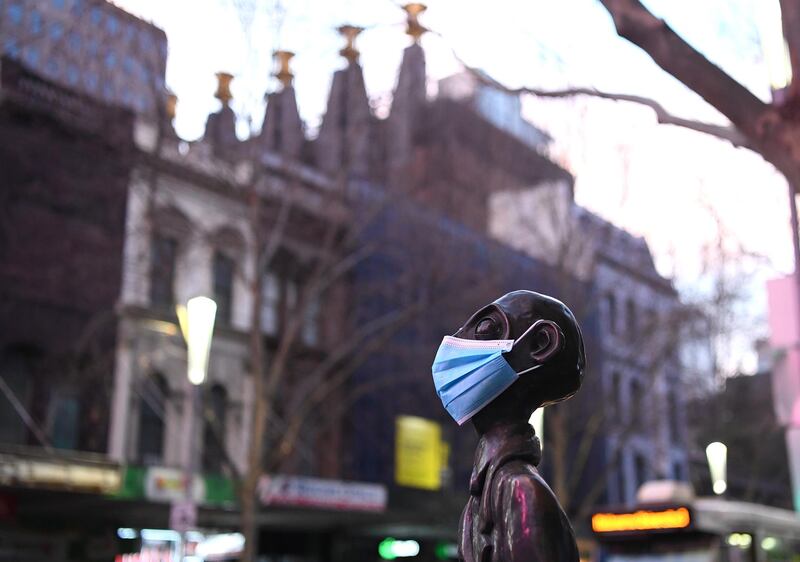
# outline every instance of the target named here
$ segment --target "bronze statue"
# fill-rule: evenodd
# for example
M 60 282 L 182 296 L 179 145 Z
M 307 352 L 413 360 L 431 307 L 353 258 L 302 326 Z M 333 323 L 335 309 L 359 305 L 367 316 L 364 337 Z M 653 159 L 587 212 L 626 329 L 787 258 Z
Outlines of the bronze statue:
M 460 522 L 459 559 L 465 562 L 578 562 L 579 556 L 571 525 L 553 493 L 536 469 L 541 457 L 539 441 L 528 421 L 534 409 L 572 397 L 581 385 L 585 364 L 585 356 L 580 328 L 570 310 L 558 300 L 530 291 L 514 291 L 477 311 L 452 337 L 445 337 L 433 365 L 433 375 L 437 391 L 446 409 L 460 424 L 471 419 L 480 437 L 470 484 L 470 496 Z

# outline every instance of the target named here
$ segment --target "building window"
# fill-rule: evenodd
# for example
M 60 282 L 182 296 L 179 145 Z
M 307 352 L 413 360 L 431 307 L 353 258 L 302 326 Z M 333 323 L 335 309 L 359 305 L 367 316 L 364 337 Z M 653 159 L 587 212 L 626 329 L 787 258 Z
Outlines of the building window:
M 677 481 L 685 481 L 685 476 L 683 470 L 683 464 L 679 461 L 673 462 L 673 478 Z
M 220 251 L 214 253 L 213 264 L 213 288 L 214 298 L 217 304 L 217 319 L 223 324 L 228 325 L 231 323 L 234 279 L 234 261 L 229 257 Z
M 617 479 L 617 492 L 618 500 L 621 504 L 627 502 L 626 483 L 625 472 L 623 463 L 620 463 L 620 465 L 617 469 L 616 473 Z
M 22 24 L 23 14 L 22 6 L 18 2 L 14 2 L 9 4 L 7 10 L 9 21 L 13 26 L 18 26 Z
M 50 406 L 50 414 L 49 419 L 50 423 L 49 434 L 52 445 L 57 448 L 73 450 L 78 447 L 79 403 L 77 397 L 68 392 L 54 392 L 51 399 Z
M 262 281 L 261 326 L 262 332 L 269 335 L 276 335 L 278 328 L 278 321 L 280 310 L 280 278 L 273 272 L 267 270 Z
M 25 51 L 24 57 L 26 62 L 31 66 L 37 66 L 39 59 L 39 50 L 35 47 L 28 47 Z
M 606 297 L 606 303 L 607 315 L 608 327 L 609 331 L 613 334 L 617 333 L 618 318 L 617 317 L 617 304 L 615 295 L 613 293 L 609 293 Z
M 634 340 L 639 338 L 638 327 L 638 321 L 636 305 L 632 299 L 628 299 L 626 306 L 626 311 L 627 333 L 630 339 Z
M 63 34 L 63 25 L 57 22 L 51 23 L 50 32 L 50 38 L 54 41 L 58 41 L 62 38 Z
M 668 393 L 668 410 L 667 414 L 672 442 L 676 444 L 679 443 L 681 434 L 680 427 L 680 423 L 681 415 L 679 403 L 676 394 L 674 390 L 670 390 Z
M 302 329 L 302 337 L 303 343 L 311 347 L 318 346 L 320 338 L 320 298 L 314 298 L 309 301 L 306 308 L 304 316 L 304 321 Z
M 106 22 L 106 26 L 108 33 L 112 35 L 112 36 L 116 34 L 119 25 L 117 19 L 113 16 L 109 16 Z
M 27 440 L 27 430 L 23 419 L 18 411 L 18 406 L 29 412 L 33 396 L 32 373 L 30 358 L 23 354 L 12 352 L 3 355 L 0 359 L 0 374 L 8 392 L 0 392 L 0 443 L 15 444 L 25 444 Z
M 19 47 L 15 39 L 10 38 L 6 38 L 3 43 L 3 49 L 5 53 L 11 57 L 16 57 L 19 53 Z
M 42 29 L 42 19 L 41 15 L 38 11 L 34 10 L 30 14 L 30 29 L 31 33 L 37 36 L 41 33 Z
M 207 393 L 203 417 L 203 460 L 202 465 L 204 470 L 213 473 L 220 473 L 225 463 L 224 445 L 226 432 L 227 403 L 228 399 L 227 392 L 220 384 L 214 384 Z
M 164 435 L 166 406 L 169 394 L 168 386 L 163 375 L 156 373 L 146 377 L 140 389 L 139 414 L 138 451 L 138 460 L 145 465 L 154 465 L 162 463 L 164 444 Z
M 160 235 L 156 235 L 153 240 L 151 250 L 150 300 L 153 307 L 172 308 L 175 302 L 174 291 L 174 281 L 178 243 L 174 238 Z
M 78 53 L 81 49 L 81 36 L 76 32 L 74 31 L 69 34 L 68 44 L 70 49 L 74 51 L 73 55 Z
M 630 419 L 631 423 L 638 427 L 641 427 L 642 419 L 643 405 L 642 403 L 644 398 L 642 386 L 639 380 L 633 378 L 630 383 L 630 394 L 629 398 L 630 404 Z
M 622 409 L 622 403 L 620 394 L 621 392 L 621 374 L 615 371 L 611 373 L 609 389 L 608 402 L 612 409 L 612 416 L 618 418 Z
M 648 470 L 646 458 L 641 454 L 637 453 L 634 457 L 635 470 L 636 480 L 636 485 L 637 489 L 644 483 L 648 480 Z

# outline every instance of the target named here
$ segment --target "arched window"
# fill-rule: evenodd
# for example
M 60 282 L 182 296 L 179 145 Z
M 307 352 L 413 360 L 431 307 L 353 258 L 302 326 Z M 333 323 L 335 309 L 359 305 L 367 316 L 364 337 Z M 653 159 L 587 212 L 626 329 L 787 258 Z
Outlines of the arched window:
M 140 389 L 139 425 L 138 442 L 138 460 L 145 465 L 161 464 L 163 458 L 164 440 L 165 416 L 169 390 L 164 376 L 159 373 L 155 373 L 145 378 Z
M 33 395 L 33 387 L 31 363 L 30 357 L 23 353 L 12 351 L 0 355 L 0 376 L 5 384 L 4 392 L 0 392 L 0 443 L 23 444 L 27 443 L 27 428 L 18 410 L 19 406 L 26 412 L 30 412 L 30 407 Z
M 227 403 L 228 399 L 227 391 L 220 384 L 215 384 L 207 391 L 203 416 L 203 449 L 202 466 L 205 471 L 213 473 L 220 473 L 225 463 L 224 443 L 226 432 Z

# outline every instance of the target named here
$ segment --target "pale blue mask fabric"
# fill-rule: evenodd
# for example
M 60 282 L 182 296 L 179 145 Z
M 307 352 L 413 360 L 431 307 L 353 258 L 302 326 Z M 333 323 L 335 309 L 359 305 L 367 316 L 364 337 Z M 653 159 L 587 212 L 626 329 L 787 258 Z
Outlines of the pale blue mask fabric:
M 515 340 L 468 340 L 451 336 L 445 336 L 438 350 L 432 366 L 432 372 L 435 388 L 445 408 L 458 424 L 462 425 L 514 383 L 520 375 L 539 367 L 539 364 L 520 373 L 515 372 L 502 354 L 509 351 L 515 346 Z M 518 342 L 534 328 L 535 323 L 516 341 Z

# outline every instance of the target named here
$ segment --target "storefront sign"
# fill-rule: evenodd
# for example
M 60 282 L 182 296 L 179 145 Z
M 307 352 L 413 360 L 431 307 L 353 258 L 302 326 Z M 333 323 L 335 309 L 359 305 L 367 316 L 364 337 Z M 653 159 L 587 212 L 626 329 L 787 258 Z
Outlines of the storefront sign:
M 592 530 L 596 533 L 642 531 L 670 529 L 680 529 L 688 527 L 691 522 L 691 516 L 689 510 L 685 507 L 660 510 L 640 510 L 628 513 L 595 513 L 591 519 Z
M 121 474 L 118 466 L 111 464 L 105 465 L 93 463 L 84 464 L 52 460 L 26 458 L 22 456 L 0 454 L 0 485 L 18 485 L 56 489 L 62 489 L 85 492 L 108 493 L 114 493 L 121 487 Z
M 434 422 L 423 418 L 410 416 L 400 416 L 396 419 L 395 432 L 395 481 L 399 485 L 430 490 L 437 490 L 441 488 L 441 482 L 442 472 L 447 454 L 443 449 L 440 425 Z
M 187 492 L 186 488 L 187 482 L 186 473 L 179 469 L 160 467 L 150 467 L 147 471 L 145 483 L 145 497 L 153 501 L 174 502 L 186 499 Z M 205 497 L 205 483 L 201 476 L 195 474 L 193 485 L 192 496 L 195 501 L 202 502 Z
M 387 494 L 385 487 L 378 484 L 351 482 L 305 477 L 277 475 L 264 475 L 259 482 L 259 496 L 263 505 L 298 506 L 339 510 L 380 511 L 386 510 Z

